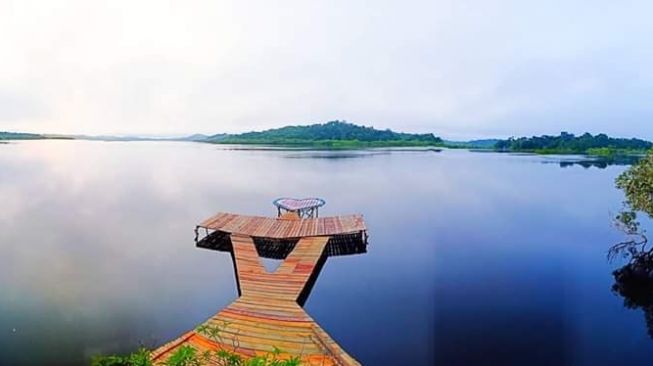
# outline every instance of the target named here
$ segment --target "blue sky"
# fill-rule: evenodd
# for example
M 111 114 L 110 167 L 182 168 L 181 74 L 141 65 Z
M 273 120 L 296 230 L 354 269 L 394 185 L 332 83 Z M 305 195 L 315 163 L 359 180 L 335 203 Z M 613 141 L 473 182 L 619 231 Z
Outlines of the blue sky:
M 58 1 L 0 1 L 0 130 L 61 133 L 173 135 L 193 133 L 233 132 L 340 119 L 377 127 L 416 132 L 431 132 L 449 138 L 465 138 L 589 131 L 653 139 L 653 40 L 653 1 L 337 1 Z

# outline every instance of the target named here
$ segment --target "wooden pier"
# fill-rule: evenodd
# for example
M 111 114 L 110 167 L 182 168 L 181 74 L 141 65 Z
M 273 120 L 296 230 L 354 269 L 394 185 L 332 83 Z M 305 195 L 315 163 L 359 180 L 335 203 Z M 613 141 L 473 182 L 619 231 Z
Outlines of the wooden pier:
M 229 252 L 233 260 L 239 298 L 216 314 L 199 327 L 154 351 L 152 356 L 155 363 L 162 363 L 181 346 L 189 345 L 201 352 L 208 351 L 226 350 L 246 357 L 268 354 L 278 348 L 282 350 L 284 355 L 300 357 L 304 365 L 361 365 L 346 353 L 302 308 L 328 256 L 362 253 L 366 251 L 367 233 L 362 217 L 358 215 L 335 217 L 300 219 L 297 215 L 287 214 L 279 218 L 255 217 L 220 213 L 202 222 L 196 229 L 196 240 L 199 247 Z M 274 272 L 268 272 L 261 263 L 260 257 L 284 260 Z M 206 328 L 220 329 L 220 336 L 211 338 L 199 330 L 202 326 Z

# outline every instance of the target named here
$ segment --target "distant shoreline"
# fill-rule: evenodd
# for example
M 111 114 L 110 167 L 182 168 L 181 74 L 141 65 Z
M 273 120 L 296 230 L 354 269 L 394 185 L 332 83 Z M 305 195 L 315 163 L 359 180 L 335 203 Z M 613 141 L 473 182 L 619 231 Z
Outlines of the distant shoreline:
M 436 136 L 432 133 L 416 133 L 396 132 L 389 129 L 382 130 L 338 120 L 308 125 L 292 125 L 260 131 L 256 131 L 233 134 L 221 133 L 212 135 L 196 134 L 180 137 L 162 137 L 130 136 L 45 134 L 0 131 L 0 142 L 27 140 L 81 140 L 115 142 L 150 141 L 173 141 L 196 142 L 218 145 L 239 145 L 238 150 L 314 150 L 333 151 L 375 149 L 407 149 L 439 151 L 444 148 L 453 149 L 463 149 L 475 152 L 520 153 L 542 155 L 579 155 L 607 159 L 619 159 L 623 157 L 642 157 L 653 147 L 652 142 L 636 138 L 617 138 L 602 134 L 594 135 L 587 133 L 576 135 L 563 131 L 558 136 L 548 135 L 525 137 L 511 137 L 505 140 L 488 138 L 479 140 L 459 141 L 448 141 Z
M 293 151 L 341 151 L 345 150 L 386 149 L 396 151 L 429 151 L 440 152 L 444 149 L 459 150 L 467 150 L 471 152 L 486 153 L 498 153 L 540 155 L 581 155 L 590 157 L 607 158 L 630 156 L 645 156 L 649 150 L 645 149 L 628 149 L 596 148 L 585 151 L 546 149 L 528 149 L 512 150 L 482 147 L 427 143 L 419 141 L 367 141 L 333 140 L 307 141 L 288 143 L 260 141 L 238 141 L 226 140 L 218 141 L 192 140 L 185 138 L 102 137 L 54 136 L 41 135 L 37 137 L 17 138 L 0 138 L 0 144 L 6 144 L 16 141 L 59 140 L 93 141 L 104 142 L 189 142 L 209 144 L 219 146 L 239 146 L 227 150 L 252 151 L 280 151 L 284 150 Z
M 502 150 L 498 149 L 488 150 L 500 153 L 514 153 L 538 155 L 546 156 L 547 155 L 581 155 L 602 158 L 607 158 L 629 156 L 645 156 L 649 150 L 647 149 L 624 149 L 602 148 L 593 148 L 582 151 L 565 150 L 545 149 L 533 149 L 511 150 Z
M 380 149 L 408 151 L 429 151 L 440 152 L 444 146 L 440 144 L 431 144 L 418 141 L 369 141 L 332 140 L 297 142 L 293 143 L 257 142 L 231 141 L 226 140 L 222 141 L 214 141 L 192 140 L 184 138 L 144 138 L 136 137 L 134 138 L 94 137 L 50 136 L 44 136 L 37 137 L 0 139 L 0 143 L 4 144 L 16 141 L 61 140 L 89 141 L 106 142 L 183 142 L 200 143 L 221 146 L 240 146 L 240 148 L 234 148 L 229 150 L 253 150 L 264 151 L 285 150 L 300 151 L 305 150 L 328 151 L 356 150 L 373 149 L 377 150 Z

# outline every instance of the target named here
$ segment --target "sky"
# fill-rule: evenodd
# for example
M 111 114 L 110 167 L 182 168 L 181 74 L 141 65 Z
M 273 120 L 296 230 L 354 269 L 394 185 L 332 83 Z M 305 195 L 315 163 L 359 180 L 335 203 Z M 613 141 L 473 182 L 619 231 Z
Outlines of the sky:
M 159 136 L 250 131 L 296 124 L 319 123 L 337 119 L 369 126 L 409 132 L 429 132 L 451 139 L 461 139 L 586 132 L 653 138 L 653 1 L 528 1 L 468 0 L 392 1 L 323 0 L 250 1 L 190 0 L 180 1 L 0 0 L 0 131 L 85 134 L 154 135 Z

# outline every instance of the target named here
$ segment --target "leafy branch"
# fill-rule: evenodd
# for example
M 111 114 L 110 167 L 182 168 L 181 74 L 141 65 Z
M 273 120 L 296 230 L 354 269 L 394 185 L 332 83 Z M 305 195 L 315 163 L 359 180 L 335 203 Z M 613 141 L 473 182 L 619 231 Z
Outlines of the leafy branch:
M 612 246 L 608 251 L 608 260 L 612 261 L 618 258 L 628 259 L 631 261 L 635 259 L 639 256 L 648 253 L 647 245 L 648 243 L 648 238 L 645 230 L 641 229 L 641 225 L 637 218 L 637 213 L 634 211 L 625 209 L 617 215 L 613 221 L 614 226 L 626 235 L 626 239 Z

